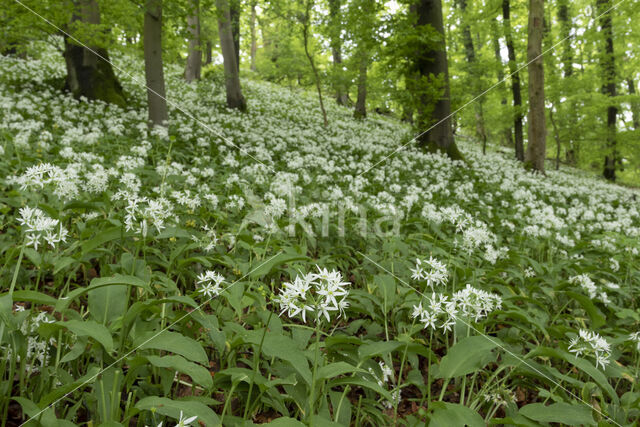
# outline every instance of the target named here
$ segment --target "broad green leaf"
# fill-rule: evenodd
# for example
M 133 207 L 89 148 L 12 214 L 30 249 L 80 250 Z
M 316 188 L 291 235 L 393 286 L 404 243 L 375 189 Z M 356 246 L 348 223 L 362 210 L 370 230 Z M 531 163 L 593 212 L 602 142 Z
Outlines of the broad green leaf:
M 471 336 L 462 339 L 452 347 L 442 359 L 439 368 L 439 378 L 450 378 L 465 375 L 480 370 L 488 363 L 496 359 L 496 355 L 492 350 L 498 346 L 498 340 L 492 337 L 488 338 L 484 336 Z
M 358 349 L 358 354 L 362 360 L 364 359 L 376 356 L 385 355 L 390 353 L 394 351 L 398 348 L 404 344 L 396 341 L 379 341 L 377 342 L 369 342 L 360 346 Z
M 593 302 L 588 296 L 574 292 L 568 291 L 565 293 L 571 298 L 577 301 L 584 309 L 587 313 L 592 323 L 593 328 L 597 329 L 606 324 L 606 318 L 602 312 L 597 308 Z
M 281 265 L 295 261 L 306 260 L 309 258 L 303 255 L 280 253 L 271 258 L 267 258 L 267 261 L 261 260 L 254 263 L 248 270 L 250 272 L 249 276 L 254 279 L 260 278 L 270 273 L 275 268 Z
M 548 422 L 561 423 L 569 425 L 595 425 L 596 423 L 593 418 L 591 408 L 585 404 L 572 404 L 561 402 L 545 405 L 542 403 L 534 403 L 524 406 L 519 410 L 519 414 L 523 415 L 532 420 L 540 422 Z
M 152 333 L 136 340 L 133 347 L 137 347 L 141 350 L 148 349 L 156 349 L 178 354 L 190 360 L 204 365 L 208 365 L 208 358 L 201 344 L 194 340 L 179 333 L 164 330 L 159 333 Z
M 128 289 L 124 286 L 106 286 L 92 290 L 87 293 L 88 305 L 89 311 L 93 319 L 103 324 L 109 324 L 117 318 L 124 315 L 127 303 L 126 299 Z
M 209 370 L 178 355 L 172 355 L 160 357 L 151 355 L 146 357 L 152 365 L 163 368 L 169 368 L 187 375 L 197 384 L 208 389 L 213 386 L 213 379 Z
M 107 352 L 111 352 L 113 349 L 113 340 L 108 329 L 103 325 L 91 320 L 79 321 L 81 320 L 72 320 L 63 322 L 61 321 L 56 323 L 63 326 L 78 336 L 87 336 L 100 343 Z
M 483 419 L 478 413 L 467 407 L 459 404 L 455 404 L 444 402 L 435 402 L 430 405 L 435 408 L 430 417 L 429 427 L 461 427 L 465 426 L 472 427 L 486 427 Z
M 81 247 L 82 257 L 88 253 L 94 249 L 110 241 L 120 238 L 123 234 L 123 230 L 121 226 L 117 226 L 119 227 L 114 227 L 104 230 L 99 233 L 94 237 L 82 243 Z
M 43 305 L 55 306 L 58 300 L 46 294 L 31 290 L 16 290 L 13 294 L 13 301 L 25 301 Z
M 174 400 L 164 397 L 149 396 L 144 398 L 137 402 L 135 407 L 141 410 L 155 410 L 156 413 L 178 420 L 182 412 L 184 418 L 195 416 L 199 417 L 192 425 L 199 425 L 200 422 L 207 426 L 220 426 L 220 420 L 217 414 L 210 408 L 206 405 L 200 402 L 191 400 Z
M 141 288 L 151 293 L 152 293 L 151 289 L 148 284 L 148 283 L 137 277 L 128 275 L 117 274 L 110 277 L 97 278 L 93 279 L 88 287 L 80 288 L 74 290 L 68 293 L 68 295 L 59 299 L 56 305 L 56 311 L 61 312 L 76 298 L 90 291 L 106 286 L 132 286 Z
M 349 373 L 360 372 L 367 372 L 364 370 L 356 367 L 345 362 L 336 362 L 322 367 L 318 369 L 318 379 L 327 379 L 332 378 Z
M 275 427 L 303 427 L 306 425 L 303 423 L 293 418 L 287 417 L 280 417 L 268 423 L 267 423 L 263 425 L 267 425 Z

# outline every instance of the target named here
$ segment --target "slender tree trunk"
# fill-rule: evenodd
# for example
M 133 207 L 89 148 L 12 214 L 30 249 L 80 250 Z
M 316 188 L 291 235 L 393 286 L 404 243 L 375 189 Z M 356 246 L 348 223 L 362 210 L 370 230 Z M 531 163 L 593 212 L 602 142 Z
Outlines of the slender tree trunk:
M 209 40 L 206 41 L 205 56 L 205 65 L 208 65 L 212 63 L 212 51 L 213 49 L 212 42 Z
M 535 170 L 544 173 L 544 165 L 546 154 L 546 135 L 543 58 L 541 56 L 542 50 L 544 7 L 544 0 L 530 0 L 529 13 L 527 58 L 528 56 L 529 91 L 528 144 L 525 156 L 525 162 Z
M 563 41 L 563 49 L 561 58 L 562 60 L 564 70 L 564 77 L 570 77 L 573 73 L 573 52 L 571 44 L 571 26 L 572 28 L 569 12 L 569 0 L 558 0 L 558 20 L 560 24 L 560 36 Z
M 608 152 L 605 158 L 603 174 L 606 179 L 612 181 L 616 181 L 616 166 L 618 162 L 617 154 L 616 137 L 617 108 L 614 102 L 616 95 L 616 76 L 613 37 L 613 33 L 611 13 L 605 13 L 604 12 L 610 8 L 611 4 L 610 0 L 597 0 L 598 11 L 603 14 L 600 18 L 601 33 L 603 34 L 605 46 L 600 56 L 600 61 L 603 74 L 603 93 L 607 95 L 610 99 L 610 104 L 607 108 L 607 148 Z
M 89 49 L 79 45 L 69 38 L 64 37 L 64 57 L 67 70 L 65 89 L 69 91 L 77 98 L 83 97 L 93 100 L 100 100 L 124 107 L 126 105 L 124 92 L 114 72 L 106 49 L 91 45 Z M 90 31 L 96 31 L 91 26 L 100 24 L 100 13 L 97 0 L 78 0 L 74 3 L 74 9 L 71 20 L 72 24 L 77 21 L 81 22 Z
M 333 67 L 336 81 L 335 85 L 336 101 L 339 105 L 349 106 L 349 97 L 344 84 L 344 73 L 342 69 L 341 38 L 340 32 L 342 28 L 341 21 L 340 6 L 341 8 L 341 0 L 329 0 L 330 34 L 330 44 L 332 53 Z
M 558 127 L 554 119 L 553 106 L 549 110 L 549 114 L 550 120 L 552 124 L 556 146 L 555 169 L 559 170 L 560 163 L 561 149 L 561 141 Z
M 257 46 L 256 23 L 256 1 L 251 2 L 250 28 L 251 45 L 250 52 L 250 67 L 251 71 L 256 71 L 256 62 Z
M 320 106 L 323 118 L 323 121 L 325 128 L 328 124 L 327 115 L 324 106 L 321 86 L 320 77 L 314 62 L 313 57 L 310 53 L 308 47 L 309 32 L 311 12 L 313 5 L 313 0 L 306 0 L 305 6 L 305 13 L 303 19 L 303 41 L 305 54 L 311 66 L 315 81 L 319 99 Z
M 639 103 L 635 98 L 630 101 L 632 113 L 634 130 L 638 130 L 640 127 L 640 107 Z M 635 84 L 632 78 L 627 78 L 628 93 L 632 96 L 636 96 Z
M 420 76 L 442 76 L 444 80 L 444 85 L 441 96 L 436 102 L 432 117 L 425 117 L 424 109 L 418 112 L 421 117 L 418 121 L 419 125 L 430 127 L 429 123 L 438 123 L 433 128 L 421 135 L 418 139 L 419 145 L 431 150 L 438 150 L 444 152 L 452 159 L 462 159 L 462 155 L 455 144 L 452 127 L 449 78 L 445 36 L 441 0 L 419 0 L 416 8 L 418 25 L 431 25 L 442 37 L 436 48 L 417 57 L 416 65 Z M 423 104 L 427 104 L 425 99 Z
M 235 108 L 242 111 L 246 110 L 246 102 L 242 94 L 241 89 L 237 65 L 238 63 L 235 57 L 235 49 L 233 36 L 231 26 L 231 20 L 229 4 L 229 0 L 216 0 L 216 4 L 218 11 L 218 23 L 219 35 L 223 58 L 225 77 L 227 104 L 229 108 Z
M 150 122 L 154 125 L 163 125 L 168 119 L 168 113 L 166 101 L 165 85 L 163 69 L 162 50 L 162 0 L 146 0 L 144 22 L 144 42 L 145 74 L 147 90 L 149 117 Z
M 467 0 L 456 0 L 457 5 L 460 9 L 461 17 L 463 43 L 465 48 L 465 55 L 467 63 L 467 73 L 472 83 L 472 96 L 476 96 L 482 91 L 478 86 L 478 80 L 476 73 L 476 55 L 467 15 Z M 481 143 L 483 150 L 483 154 L 486 153 L 486 146 L 487 138 L 484 124 L 483 103 L 483 98 L 479 98 L 474 103 L 476 123 L 476 136 Z
M 495 58 L 498 65 L 497 70 L 497 74 L 498 82 L 502 82 L 505 78 L 502 59 L 500 51 L 500 47 L 498 25 L 495 17 L 492 21 L 493 45 Z M 503 145 L 509 146 L 509 147 L 513 145 L 512 134 L 512 128 L 509 126 L 505 126 L 503 133 Z M 504 84 L 500 84 L 501 100 L 502 111 L 506 111 L 507 99 L 505 95 L 505 88 Z
M 191 82 L 195 80 L 200 80 L 201 76 L 202 54 L 200 36 L 200 19 L 199 0 L 190 0 L 190 9 L 189 14 L 187 17 L 187 26 L 190 33 L 189 50 L 185 72 L 185 78 L 187 82 Z
M 509 68 L 511 76 L 514 112 L 515 155 L 518 160 L 524 161 L 523 121 L 521 89 L 519 72 L 517 70 L 516 58 L 511 29 L 510 16 L 510 0 L 503 0 L 502 6 L 503 12 L 503 22 L 505 35 L 505 39 L 507 47 L 509 60 Z
M 240 67 L 240 23 L 241 7 L 240 0 L 229 0 L 229 5 L 231 26 L 231 30 L 233 37 L 233 44 L 235 53 L 236 63 L 236 67 L 239 73 Z
M 367 114 L 366 109 L 367 83 L 367 70 L 369 62 L 365 51 L 361 56 L 359 63 L 359 72 L 357 88 L 357 101 L 355 105 L 354 114 L 354 118 L 359 119 L 365 118 Z

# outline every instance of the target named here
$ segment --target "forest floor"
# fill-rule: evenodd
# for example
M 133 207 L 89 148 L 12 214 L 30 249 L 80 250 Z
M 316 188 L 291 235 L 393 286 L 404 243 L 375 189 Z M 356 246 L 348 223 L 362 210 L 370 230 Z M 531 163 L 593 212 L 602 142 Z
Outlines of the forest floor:
M 72 99 L 49 84 L 65 75 L 60 54 L 44 51 L 39 59 L 0 58 L 0 254 L 2 290 L 0 297 L 0 417 L 2 424 L 85 425 L 249 425 L 268 422 L 274 425 L 471 425 L 502 424 L 633 425 L 640 416 L 639 364 L 640 360 L 640 219 L 638 191 L 617 186 L 565 167 L 542 176 L 525 172 L 520 164 L 494 146 L 483 156 L 476 145 L 459 141 L 466 161 L 457 162 L 404 145 L 412 136 L 408 127 L 384 116 L 355 121 L 347 108 L 328 105 L 328 126 L 324 128 L 315 96 L 258 81 L 242 80 L 249 112 L 226 110 L 221 76 L 211 72 L 197 85 L 183 82 L 180 68 L 168 67 L 169 128 L 147 129 L 142 65 L 132 60 L 116 63 L 135 77 L 119 74 L 129 99 L 128 109 Z

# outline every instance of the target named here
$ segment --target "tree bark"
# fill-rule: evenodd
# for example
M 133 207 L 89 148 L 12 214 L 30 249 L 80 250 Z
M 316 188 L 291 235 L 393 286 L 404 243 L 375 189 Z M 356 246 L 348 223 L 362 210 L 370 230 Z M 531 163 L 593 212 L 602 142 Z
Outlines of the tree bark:
M 212 42 L 209 40 L 208 39 L 206 43 L 205 54 L 205 60 L 204 64 L 207 65 L 211 64 L 212 62 L 212 47 L 213 49 Z
M 524 161 L 523 123 L 522 104 L 520 77 L 517 69 L 516 58 L 511 29 L 510 16 L 510 0 L 503 0 L 502 6 L 503 12 L 503 22 L 505 35 L 505 39 L 507 47 L 509 60 L 509 68 L 511 77 L 514 113 L 514 126 L 515 150 L 516 160 Z
M 546 135 L 543 58 L 541 57 L 542 49 L 544 10 L 544 0 L 530 0 L 529 10 L 528 39 L 527 55 L 528 59 L 529 89 L 528 144 L 525 156 L 525 163 L 534 170 L 544 173 L 544 165 L 546 154 Z
M 242 111 L 246 110 L 246 102 L 242 94 L 241 89 L 237 65 L 238 65 L 235 55 L 235 48 L 231 25 L 232 24 L 229 5 L 229 0 L 216 0 L 216 4 L 218 11 L 218 25 L 220 41 L 222 51 L 224 67 L 227 104 L 228 108 L 235 108 Z
M 320 77 L 314 62 L 313 57 L 310 53 L 308 47 L 309 31 L 311 15 L 311 11 L 313 6 L 313 0 L 306 0 L 305 5 L 305 12 L 303 18 L 303 41 L 305 54 L 311 66 L 315 81 L 319 99 L 319 102 L 323 118 L 323 122 L 325 127 L 328 125 L 327 115 L 324 107 L 323 98 L 320 80 Z
M 492 21 L 493 45 L 495 58 L 498 65 L 497 70 L 497 74 L 498 82 L 502 82 L 505 78 L 502 59 L 500 51 L 499 33 L 496 19 L 494 18 Z M 508 126 L 504 128 L 503 135 L 503 144 L 510 147 L 513 143 L 512 132 L 512 128 Z M 502 111 L 506 111 L 507 99 L 504 92 L 504 84 L 500 84 L 501 98 Z
M 558 0 L 558 20 L 560 24 L 560 36 L 563 40 L 563 49 L 561 58 L 564 70 L 564 77 L 570 77 L 573 73 L 573 49 L 572 51 L 570 32 L 571 34 L 571 22 L 569 14 L 569 0 Z
M 77 44 L 68 37 L 64 37 L 64 56 L 67 72 L 65 83 L 65 89 L 69 91 L 77 98 L 83 97 L 93 100 L 100 100 L 118 105 L 122 107 L 126 106 L 125 96 L 122 87 L 116 77 L 109 59 L 108 53 L 106 49 L 95 46 L 84 47 Z M 79 0 L 74 2 L 74 9 L 71 20 L 72 24 L 77 21 L 88 27 L 100 24 L 100 13 L 97 0 Z
M 457 5 L 460 9 L 461 15 L 461 28 L 467 64 L 467 72 L 472 83 L 472 96 L 476 96 L 482 91 L 478 86 L 478 80 L 476 73 L 476 56 L 467 15 L 467 0 L 457 0 Z M 486 146 L 487 138 L 484 124 L 483 103 L 483 98 L 479 98 L 474 102 L 476 123 L 476 136 L 482 143 L 483 154 L 486 153 Z
M 200 11 L 199 0 L 190 0 L 190 9 L 187 18 L 187 26 L 190 34 L 189 49 L 185 72 L 185 78 L 187 82 L 191 82 L 195 80 L 200 80 L 201 76 L 202 54 L 200 36 Z
M 365 118 L 367 114 L 366 109 L 367 83 L 367 70 L 369 62 L 367 57 L 366 52 L 362 52 L 359 64 L 359 72 L 357 88 L 357 101 L 355 105 L 354 114 L 354 118 L 359 119 Z
M 348 106 L 349 104 L 349 96 L 345 87 L 342 66 L 342 57 L 341 50 L 342 44 L 340 32 L 342 28 L 340 11 L 341 5 L 341 0 L 329 0 L 330 34 L 330 43 L 332 54 L 334 72 L 336 81 L 335 88 L 336 101 L 339 105 Z
M 146 0 L 144 22 L 144 41 L 145 74 L 147 89 L 149 120 L 154 125 L 164 125 L 164 122 L 168 120 L 168 113 L 167 109 L 162 54 L 162 0 Z
M 611 13 L 603 13 L 611 7 L 610 0 L 597 0 L 598 12 L 603 14 L 600 18 L 601 33 L 603 34 L 605 46 L 600 56 L 600 62 L 603 74 L 603 85 L 602 90 L 604 94 L 608 96 L 610 100 L 610 104 L 607 108 L 607 148 L 608 152 L 605 158 L 603 174 L 606 179 L 612 181 L 616 181 L 616 166 L 618 162 L 616 139 L 617 108 L 613 101 L 616 96 L 616 76 L 613 37 L 613 33 Z
M 640 106 L 637 100 L 632 99 L 630 103 L 631 105 L 631 109 L 632 113 L 634 130 L 638 130 L 640 127 Z M 632 78 L 627 78 L 626 80 L 627 82 L 629 96 L 630 95 L 635 97 L 637 92 L 636 91 L 635 84 Z
M 239 73 L 240 67 L 240 21 L 241 9 L 240 0 L 228 0 L 229 2 L 230 19 L 231 25 L 231 30 L 233 37 L 233 44 L 235 53 L 236 63 L 236 67 Z
M 256 1 L 251 2 L 250 30 L 251 43 L 250 54 L 250 67 L 251 71 L 256 71 L 256 62 L 257 46 L 256 23 L 256 14 L 257 16 L 256 7 Z
M 419 118 L 418 122 L 420 126 L 427 126 L 431 123 L 437 123 L 434 127 L 421 135 L 418 139 L 418 144 L 430 150 L 436 150 L 444 152 L 452 159 L 462 159 L 462 155 L 456 146 L 453 136 L 451 112 L 449 78 L 444 27 L 441 0 L 420 0 L 415 9 L 417 15 L 417 22 L 418 26 L 430 25 L 441 35 L 441 39 L 434 50 L 428 50 L 423 54 L 419 54 L 416 59 L 417 70 L 422 77 L 433 75 L 443 77 L 444 85 L 441 95 L 436 102 L 432 117 L 425 117 L 425 111 L 418 111 Z

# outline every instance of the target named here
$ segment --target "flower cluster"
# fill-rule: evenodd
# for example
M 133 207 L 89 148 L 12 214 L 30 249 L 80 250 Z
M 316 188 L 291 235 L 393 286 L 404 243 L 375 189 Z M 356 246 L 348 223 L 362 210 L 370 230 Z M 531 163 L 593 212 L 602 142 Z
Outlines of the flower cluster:
M 609 364 L 611 355 L 610 344 L 596 333 L 588 330 L 580 329 L 579 331 L 579 335 L 571 339 L 570 344 L 568 348 L 570 352 L 575 353 L 576 357 L 584 354 L 588 356 L 594 356 L 596 361 L 596 367 L 600 366 L 604 367 Z
M 20 209 L 20 217 L 17 221 L 25 227 L 26 241 L 27 246 L 32 246 L 37 250 L 42 240 L 47 243 L 54 249 L 57 243 L 66 241 L 68 233 L 67 229 L 60 224 L 59 220 L 50 218 L 41 210 L 37 208 L 24 207 Z
M 589 296 L 592 299 L 598 298 L 599 299 L 606 304 L 610 303 L 607 293 L 603 291 L 599 291 L 598 287 L 596 285 L 590 277 L 586 274 L 580 274 L 582 275 L 573 276 L 568 279 L 570 283 L 579 285 Z
M 221 286 L 225 279 L 222 275 L 214 271 L 207 271 L 199 275 L 196 283 L 200 285 L 198 292 L 201 293 L 208 298 L 213 298 L 219 295 L 223 290 Z
M 281 311 L 280 315 L 286 312 L 289 317 L 301 316 L 302 320 L 306 323 L 306 312 L 316 312 L 316 321 L 320 321 L 323 316 L 329 323 L 331 319 L 330 312 L 336 312 L 339 316 L 344 314 L 344 310 L 350 306 L 347 299 L 349 292 L 346 288 L 351 282 L 343 282 L 341 273 L 335 270 L 331 271 L 317 267 L 319 273 L 309 273 L 295 277 L 294 282 L 285 282 L 275 301 L 280 305 Z
M 162 231 L 165 227 L 165 223 L 166 219 L 172 216 L 173 212 L 170 202 L 163 198 L 155 200 L 144 197 L 131 196 L 127 198 L 129 203 L 125 209 L 126 213 L 125 218 L 125 229 L 129 231 L 133 230 L 134 232 L 139 233 L 145 238 L 148 233 L 148 229 L 150 225 L 156 228 L 158 232 Z
M 433 290 L 435 286 L 446 285 L 448 278 L 448 273 L 445 264 L 432 257 L 427 260 L 416 259 L 416 265 L 414 269 L 411 269 L 412 275 L 412 279 L 421 282 L 426 282 L 426 286 Z
M 636 346 L 636 347 L 639 352 L 640 350 L 640 331 L 636 331 L 638 332 L 631 333 L 629 336 L 629 340 L 637 345 Z
M 418 305 L 413 307 L 412 317 L 417 318 L 420 322 L 424 324 L 424 328 L 441 329 L 445 332 L 452 330 L 457 318 L 462 317 L 478 322 L 492 311 L 500 308 L 502 301 L 499 296 L 467 285 L 465 289 L 455 292 L 451 298 L 448 295 L 432 293 L 431 297 L 426 299 L 424 308 L 422 302 Z

